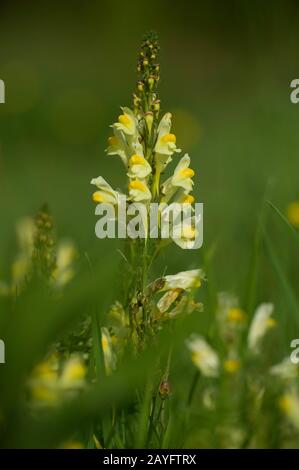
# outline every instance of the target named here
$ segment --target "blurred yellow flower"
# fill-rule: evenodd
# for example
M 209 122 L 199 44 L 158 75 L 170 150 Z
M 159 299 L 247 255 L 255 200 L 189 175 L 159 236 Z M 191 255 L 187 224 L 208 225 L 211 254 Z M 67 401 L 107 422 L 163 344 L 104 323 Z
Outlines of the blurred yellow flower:
M 286 210 L 286 214 L 289 221 L 293 226 L 299 229 L 299 201 L 294 201 L 288 205 Z
M 224 370 L 230 374 L 234 374 L 235 373 L 240 369 L 241 365 L 240 361 L 237 359 L 226 359 L 223 364 Z
M 299 429 L 299 397 L 297 393 L 293 390 L 292 390 L 281 396 L 278 402 L 278 405 L 280 409 L 285 415 L 293 426 Z
M 61 383 L 62 387 L 69 388 L 75 388 L 79 387 L 83 385 L 86 373 L 86 368 L 82 359 L 77 356 L 72 356 L 66 363 L 63 369 L 61 377 Z
M 82 449 L 84 448 L 83 444 L 79 441 L 75 440 L 70 440 L 65 442 L 61 445 L 61 449 Z
M 40 402 L 49 405 L 56 403 L 58 399 L 58 393 L 56 389 L 45 385 L 38 385 L 33 387 L 32 388 L 32 398 L 38 402 Z
M 217 354 L 214 350 L 206 341 L 202 336 L 197 335 L 193 335 L 187 342 L 187 346 L 191 352 L 192 361 L 198 368 L 204 376 L 211 377 L 217 377 L 219 372 L 219 359 Z
M 237 307 L 231 307 L 233 308 L 229 308 L 227 312 L 227 318 L 229 322 L 236 323 L 240 323 L 242 324 L 246 322 L 246 317 L 247 319 L 246 313 L 241 309 Z
M 101 341 L 102 349 L 104 357 L 105 369 L 107 374 L 111 374 L 111 372 L 115 369 L 116 365 L 116 356 L 113 348 L 113 344 L 111 336 L 109 331 L 106 327 L 102 327 L 101 330 Z
M 57 248 L 56 261 L 56 266 L 53 273 L 53 277 L 56 286 L 61 287 L 66 285 L 75 275 L 75 271 L 73 267 L 73 263 L 77 255 L 77 251 L 73 242 L 69 240 L 64 241 L 60 242 Z
M 256 353 L 260 351 L 260 345 L 263 338 L 269 329 L 273 328 L 276 324 L 276 321 L 272 317 L 274 306 L 270 303 L 262 303 L 256 310 L 252 321 L 249 329 L 248 338 L 248 346 L 251 351 Z

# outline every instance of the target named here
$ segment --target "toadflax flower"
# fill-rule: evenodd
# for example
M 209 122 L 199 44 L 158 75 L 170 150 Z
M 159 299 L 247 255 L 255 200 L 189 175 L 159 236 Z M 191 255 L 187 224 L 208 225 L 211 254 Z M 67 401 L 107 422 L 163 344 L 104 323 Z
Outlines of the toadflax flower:
M 137 120 L 132 110 L 127 107 L 123 107 L 125 108 L 122 108 L 123 112 L 118 118 L 118 122 L 114 124 L 113 125 L 113 126 L 116 130 L 121 131 L 127 136 L 128 136 L 132 137 L 136 135 L 137 129 Z
M 279 363 L 275 365 L 270 368 L 270 374 L 280 378 L 282 380 L 286 381 L 286 382 L 290 381 L 295 380 L 299 377 L 299 365 L 297 364 L 292 363 L 289 357 L 286 357 Z
M 150 175 L 150 174 L 152 170 L 150 165 L 144 157 L 136 154 L 131 156 L 128 163 L 129 170 L 127 174 L 130 178 L 134 178 L 143 179 Z
M 95 185 L 98 189 L 99 190 L 93 193 L 93 198 L 94 202 L 101 203 L 111 204 L 114 205 L 118 205 L 121 194 L 118 192 L 112 189 L 112 188 L 102 176 L 97 177 L 99 178 L 95 178 L 91 180 L 91 184 Z
M 205 279 L 205 273 L 200 269 L 191 270 L 180 272 L 174 275 L 167 275 L 162 278 L 165 283 L 161 290 L 164 291 L 174 289 L 181 289 L 186 290 L 194 288 L 197 288 L 201 286 L 201 281 Z
M 299 430 L 299 398 L 298 394 L 295 389 L 291 389 L 291 390 L 287 392 L 283 395 L 280 398 L 278 402 L 279 407 L 281 411 L 295 428 Z
M 127 166 L 128 157 L 130 154 L 130 147 L 127 143 L 124 134 L 116 129 L 114 129 L 114 135 L 109 137 L 108 140 L 108 147 L 106 151 L 108 155 L 118 155 L 121 159 L 125 166 L 126 168 Z
M 191 270 L 182 272 L 175 275 L 168 275 L 154 281 L 153 286 L 160 286 L 159 292 L 166 292 L 160 299 L 157 304 L 157 308 L 161 313 L 165 313 L 176 300 L 180 298 L 182 291 L 188 291 L 194 288 L 199 288 L 201 285 L 201 281 L 205 279 L 204 272 L 200 269 Z
M 54 269 L 52 277 L 53 277 L 56 286 L 59 287 L 65 286 L 75 275 L 75 271 L 73 267 L 73 263 L 77 255 L 77 251 L 72 241 L 66 240 L 59 243 L 57 247 L 56 261 L 56 265 Z
M 69 397 L 70 393 L 78 392 L 85 385 L 86 369 L 83 359 L 77 355 L 71 355 L 68 360 L 61 364 L 59 353 L 54 353 L 48 358 L 36 366 L 33 371 L 28 385 L 31 393 L 33 404 L 40 407 L 56 406 L 63 400 Z M 62 371 L 60 374 L 59 371 L 62 367 Z
M 155 147 L 156 157 L 157 161 L 159 161 L 159 156 L 165 155 L 169 158 L 175 152 L 181 152 L 181 149 L 176 148 L 176 136 L 172 133 L 170 133 L 171 127 L 171 123 L 172 115 L 168 111 L 162 118 L 159 124 L 158 129 L 158 134 L 156 143 Z
M 109 375 L 115 369 L 116 363 L 116 358 L 112 342 L 112 339 L 108 329 L 106 327 L 102 327 L 101 330 L 101 337 L 102 349 L 104 357 L 105 369 L 107 374 Z
M 193 362 L 198 368 L 203 375 L 209 377 L 217 377 L 219 373 L 219 367 L 220 365 L 218 355 L 202 336 L 197 335 L 193 335 L 187 342 L 187 346 L 191 353 Z
M 174 171 L 173 176 L 169 178 L 163 183 L 162 188 L 162 192 L 164 195 L 166 201 L 169 201 L 176 191 L 181 187 L 186 195 L 192 190 L 194 184 L 192 179 L 195 173 L 190 167 L 189 169 L 190 162 L 190 158 L 188 154 L 185 154 L 181 159 Z
M 270 303 L 262 303 L 257 309 L 254 314 L 254 316 L 250 326 L 247 340 L 249 349 L 253 352 L 259 352 L 260 348 L 261 341 L 265 335 L 267 331 L 276 325 L 276 321 L 272 317 L 274 306 Z
M 140 202 L 147 201 L 151 200 L 152 194 L 145 181 L 139 179 L 135 179 L 129 182 L 129 194 L 133 202 Z

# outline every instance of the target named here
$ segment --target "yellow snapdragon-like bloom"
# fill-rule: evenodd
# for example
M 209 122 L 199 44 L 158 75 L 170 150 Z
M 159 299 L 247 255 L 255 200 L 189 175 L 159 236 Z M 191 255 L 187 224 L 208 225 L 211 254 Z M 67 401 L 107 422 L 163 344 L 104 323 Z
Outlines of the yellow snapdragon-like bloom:
M 199 233 L 196 227 L 198 220 L 194 217 L 190 217 L 182 222 L 178 221 L 178 227 L 180 230 L 177 229 L 176 223 L 173 228 L 173 233 L 174 235 L 173 240 L 177 245 L 183 249 L 189 249 L 193 248 L 195 240 L 198 237 Z M 178 231 L 180 231 L 180 235 L 177 236 Z
M 166 113 L 162 118 L 159 124 L 158 129 L 158 134 L 156 143 L 154 148 L 155 156 L 155 167 L 156 171 L 154 177 L 153 194 L 159 194 L 159 188 L 160 174 L 172 160 L 172 155 L 176 152 L 182 151 L 176 147 L 176 136 L 170 132 L 171 128 L 171 120 L 172 116 L 171 113 Z
M 191 270 L 180 272 L 174 275 L 167 275 L 162 278 L 165 282 L 164 287 L 160 290 L 164 291 L 172 289 L 179 289 L 188 290 L 194 288 L 199 288 L 203 279 L 205 279 L 204 272 L 200 269 Z
M 130 181 L 129 186 L 129 194 L 132 200 L 135 202 L 149 201 L 152 197 L 151 192 L 148 187 L 146 183 L 144 181 L 137 179 Z
M 190 162 L 190 158 L 186 153 L 185 155 L 180 161 L 176 168 L 171 182 L 173 186 L 175 186 L 182 187 L 186 192 L 187 193 L 191 191 L 194 183 L 193 183 L 192 179 L 195 174 L 194 169 L 193 171 L 190 167 L 189 169 Z
M 167 179 L 162 186 L 162 192 L 165 196 L 166 200 L 168 200 L 171 198 L 178 188 L 182 188 L 187 195 L 192 189 L 194 183 L 193 183 L 192 179 L 195 173 L 190 167 L 189 169 L 190 162 L 190 158 L 188 154 L 185 154 L 181 159 L 174 171 L 173 176 Z
M 124 134 L 116 129 L 114 129 L 114 135 L 108 138 L 108 147 L 106 151 L 108 155 L 118 155 L 121 159 L 125 166 L 127 166 L 128 157 L 130 150 L 130 149 L 125 139 L 125 138 Z
M 187 341 L 187 346 L 191 353 L 192 361 L 198 368 L 204 376 L 211 377 L 217 377 L 219 373 L 219 359 L 217 353 L 213 349 L 206 341 L 202 336 L 194 335 Z
M 274 306 L 270 303 L 264 303 L 259 306 L 255 312 L 253 319 L 251 323 L 248 335 L 248 346 L 251 351 L 255 352 L 259 352 L 261 342 L 267 331 L 276 325 L 276 321 L 272 317 Z
M 135 135 L 137 131 L 137 121 L 133 111 L 126 107 L 124 107 L 123 109 L 122 107 L 123 113 L 118 118 L 118 122 L 113 125 L 114 126 L 116 130 L 121 131 L 126 135 L 131 136 L 131 137 Z
M 136 154 L 131 157 L 130 158 L 128 163 L 129 169 L 128 174 L 129 178 L 135 178 L 142 179 L 146 178 L 150 174 L 152 170 L 150 165 L 144 157 Z
M 99 176 L 99 177 L 91 180 L 91 184 L 95 185 L 99 190 L 93 193 L 93 201 L 97 203 L 104 203 L 108 204 L 117 205 L 119 202 L 119 198 L 121 194 L 114 190 L 112 188 L 103 177 Z
M 201 282 L 205 277 L 204 272 L 200 269 L 196 269 L 178 273 L 175 275 L 168 275 L 156 280 L 154 283 L 157 285 L 161 282 L 162 288 L 158 291 L 167 291 L 160 299 L 157 304 L 158 309 L 162 313 L 166 312 L 169 308 L 177 299 L 183 291 L 188 291 L 194 288 L 198 288 L 201 286 Z
M 169 158 L 175 152 L 180 152 L 181 150 L 176 147 L 176 136 L 170 132 L 171 128 L 171 121 L 172 117 L 171 113 L 166 113 L 162 118 L 159 124 L 158 129 L 158 135 L 156 144 L 154 150 L 158 155 L 167 155 Z
M 291 203 L 290 203 L 287 208 L 286 210 L 286 214 L 289 221 L 293 226 L 299 229 L 299 201 L 295 201 Z

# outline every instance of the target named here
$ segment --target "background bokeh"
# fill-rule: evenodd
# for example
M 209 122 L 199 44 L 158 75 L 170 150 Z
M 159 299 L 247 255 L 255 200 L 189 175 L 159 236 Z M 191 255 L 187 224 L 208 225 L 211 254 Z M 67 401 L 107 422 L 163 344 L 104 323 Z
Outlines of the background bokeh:
M 95 251 L 99 258 L 110 250 L 112 257 L 118 257 L 119 242 L 99 241 L 94 236 L 95 217 L 89 181 L 101 173 L 116 188 L 125 182 L 120 160 L 106 157 L 104 152 L 110 125 L 118 115 L 120 105 L 129 105 L 136 78 L 135 65 L 141 38 L 146 31 L 153 28 L 158 32 L 161 44 L 161 94 L 163 110 L 173 112 L 178 145 L 191 155 L 193 167 L 196 171 L 196 195 L 204 204 L 204 249 L 212 253 L 213 281 L 219 290 L 227 289 L 239 294 L 245 290 L 254 237 L 265 191 L 269 183 L 269 199 L 283 211 L 287 204 L 299 196 L 298 165 L 299 140 L 298 125 L 299 106 L 291 103 L 289 97 L 291 80 L 298 77 L 299 6 L 297 1 L 233 1 L 219 2 L 197 1 L 81 1 L 63 2 L 1 1 L 0 30 L 0 77 L 6 83 L 6 104 L 0 106 L 0 278 L 6 278 L 14 255 L 16 222 L 21 216 L 34 214 L 43 202 L 48 202 L 55 217 L 58 236 L 72 238 L 81 252 Z M 268 223 L 270 236 L 282 258 L 286 274 L 295 289 L 298 285 L 298 257 L 292 243 L 275 214 L 270 213 Z M 274 300 L 279 307 L 285 302 L 279 284 L 266 258 L 261 268 L 258 300 Z M 172 246 L 159 263 L 171 272 L 202 264 L 202 252 L 187 252 Z

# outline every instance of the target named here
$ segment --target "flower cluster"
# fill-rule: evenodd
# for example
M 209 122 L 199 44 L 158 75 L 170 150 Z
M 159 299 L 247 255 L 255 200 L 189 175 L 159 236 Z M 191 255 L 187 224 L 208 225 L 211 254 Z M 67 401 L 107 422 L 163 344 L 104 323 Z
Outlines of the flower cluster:
M 14 295 L 22 290 L 34 275 L 40 275 L 50 284 L 53 289 L 62 289 L 75 275 L 74 262 L 77 257 L 77 250 L 74 244 L 71 240 L 62 240 L 57 243 L 53 234 L 53 219 L 47 207 L 43 206 L 38 212 L 35 218 L 31 217 L 24 217 L 18 221 L 16 229 L 18 247 L 19 251 L 11 266 L 11 279 L 9 283 L 5 282 L 0 282 L 0 295 Z
M 111 125 L 112 134 L 108 139 L 107 156 L 119 156 L 125 169 L 127 182 L 125 191 L 116 190 L 101 176 L 90 180 L 97 190 L 92 195 L 94 203 L 109 205 L 117 209 L 124 200 L 127 214 L 131 214 L 130 209 L 140 202 L 144 208 L 142 222 L 145 233 L 144 240 L 127 239 L 130 246 L 125 255 L 131 268 L 128 273 L 127 292 L 124 304 L 117 303 L 113 305 L 108 315 L 107 327 L 102 327 L 102 346 L 107 374 L 116 367 L 118 357 L 125 344 L 134 343 L 138 349 L 148 335 L 153 335 L 163 321 L 169 320 L 184 312 L 188 313 L 202 309 L 202 305 L 192 299 L 192 291 L 200 286 L 204 276 L 201 270 L 196 269 L 179 273 L 175 275 L 167 275 L 150 282 L 149 277 L 149 269 L 154 259 L 166 243 L 163 236 L 153 240 L 149 220 L 151 213 L 150 203 L 155 202 L 158 208 L 158 223 L 161 227 L 164 221 L 168 221 L 176 234 L 174 242 L 182 248 L 188 248 L 197 236 L 196 219 L 192 205 L 196 201 L 192 193 L 194 184 L 193 179 L 195 172 L 190 166 L 190 156 L 186 154 L 177 159 L 176 155 L 181 152 L 176 143 L 176 136 L 172 131 L 172 115 L 169 111 L 160 117 L 161 104 L 157 92 L 157 88 L 160 76 L 159 57 L 159 46 L 156 36 L 151 33 L 142 44 L 137 67 L 138 79 L 136 90 L 133 96 L 133 109 L 123 106 L 116 122 Z M 181 204 L 188 215 L 181 225 L 181 218 L 175 216 L 170 220 L 169 208 L 172 203 Z M 167 177 L 162 177 L 173 159 L 177 160 L 172 174 Z M 114 321 L 110 322 L 112 314 Z
M 204 376 L 219 376 L 221 369 L 225 372 L 231 374 L 236 373 L 241 367 L 241 356 L 244 355 L 244 350 L 241 355 L 242 340 L 244 337 L 244 331 L 247 335 L 247 356 L 260 354 L 263 340 L 267 332 L 276 326 L 276 321 L 273 317 L 274 304 L 266 303 L 261 304 L 256 310 L 249 326 L 246 313 L 238 306 L 238 302 L 236 298 L 226 293 L 220 293 L 218 297 L 218 306 L 216 318 L 220 336 L 224 344 L 225 357 L 222 366 L 221 365 L 218 355 L 204 338 L 200 336 L 193 336 L 187 341 L 187 345 L 192 355 L 192 360 Z
M 33 406 L 44 407 L 55 406 L 59 405 L 61 401 L 71 397 L 79 392 L 85 385 L 86 368 L 83 359 L 77 355 L 73 355 L 67 360 L 63 362 L 59 354 L 57 352 L 50 354 L 48 358 L 36 365 L 29 380 L 28 385 Z
M 160 101 L 157 97 L 157 84 L 159 80 L 158 49 L 157 39 L 150 38 L 143 43 L 137 68 L 140 75 L 136 92 L 133 97 L 134 105 L 133 110 L 127 107 L 123 107 L 117 121 L 111 127 L 114 134 L 108 138 L 108 147 L 106 151 L 109 156 L 119 156 L 125 168 L 127 180 L 127 189 L 124 193 L 114 189 L 102 176 L 92 179 L 90 183 L 98 188 L 93 194 L 93 200 L 98 204 L 104 203 L 115 207 L 119 206 L 121 197 L 125 198 L 127 206 L 137 203 L 145 204 L 148 213 L 144 221 L 147 237 L 149 228 L 147 221 L 149 214 L 149 202 L 155 202 L 159 204 L 159 216 L 160 220 L 167 217 L 167 204 L 174 202 L 190 206 L 195 200 L 192 194 L 194 170 L 190 168 L 190 158 L 188 154 L 183 155 L 177 162 L 172 175 L 161 182 L 161 177 L 176 153 L 180 153 L 181 149 L 177 147 L 175 134 L 171 132 L 172 122 L 172 115 L 167 111 L 159 121 L 160 107 Z M 182 227 L 178 236 L 178 245 L 185 248 L 190 240 L 194 240 L 196 233 L 194 216 L 190 213 L 189 220 Z

